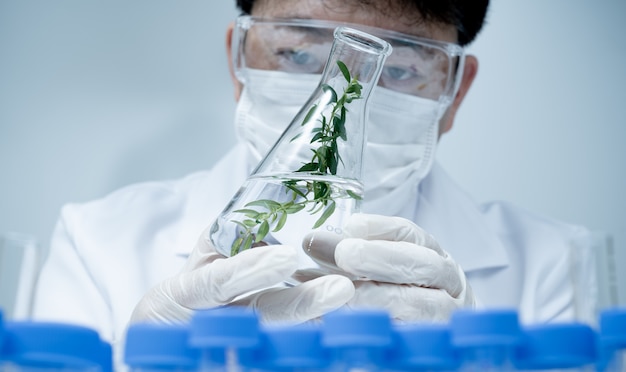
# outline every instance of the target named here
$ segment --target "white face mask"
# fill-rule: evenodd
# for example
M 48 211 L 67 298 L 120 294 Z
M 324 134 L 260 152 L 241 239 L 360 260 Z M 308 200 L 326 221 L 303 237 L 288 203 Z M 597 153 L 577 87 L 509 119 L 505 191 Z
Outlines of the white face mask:
M 369 113 L 363 173 L 365 192 L 362 208 L 364 212 L 413 217 L 418 184 L 430 171 L 434 158 L 438 136 L 438 125 L 445 108 L 438 102 L 376 87 L 369 100 Z M 255 166 L 273 145 L 318 85 L 320 76 L 305 74 L 299 75 L 275 71 L 247 70 L 246 82 L 237 106 L 235 118 L 236 134 L 247 146 L 249 166 Z

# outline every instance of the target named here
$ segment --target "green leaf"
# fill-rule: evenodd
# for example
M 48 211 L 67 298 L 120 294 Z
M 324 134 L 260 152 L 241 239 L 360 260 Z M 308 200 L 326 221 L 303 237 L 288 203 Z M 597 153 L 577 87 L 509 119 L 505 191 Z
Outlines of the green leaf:
M 306 194 L 305 194 L 301 191 L 297 185 L 285 185 L 288 189 L 294 192 L 295 194 L 300 196 L 306 199 Z M 295 200 L 295 197 L 294 198 Z
M 247 219 L 243 221 L 243 224 L 246 228 L 246 230 L 250 228 L 256 227 L 257 223 L 255 220 Z
M 325 92 L 330 92 L 331 94 L 331 96 L 329 104 L 336 103 L 337 101 L 337 94 L 335 90 L 329 85 L 327 84 L 323 84 L 322 86 L 322 90 Z
M 299 133 L 296 135 L 292 138 L 291 138 L 290 142 L 292 142 L 301 137 L 303 133 Z
M 246 231 L 248 231 L 249 227 L 247 226 L 243 223 L 237 220 L 230 220 L 234 223 L 238 225 L 244 229 Z M 239 232 L 242 234 L 243 234 L 243 232 Z
M 323 225 L 330 216 L 334 213 L 336 204 L 335 202 L 331 200 L 331 201 L 320 217 L 315 223 L 313 229 L 318 228 Z
M 334 131 L 336 135 L 343 139 L 345 142 L 347 139 L 347 135 L 345 127 L 345 108 L 342 107 L 341 113 L 339 117 L 336 116 L 334 119 Z
M 278 222 L 273 230 L 273 232 L 277 232 L 281 230 L 284 226 L 287 220 L 287 213 L 281 213 Z
M 295 204 L 286 208 L 285 209 L 286 213 L 291 214 L 297 213 L 298 212 L 305 208 L 305 204 L 303 203 L 301 204 Z
M 308 163 L 306 164 L 305 164 L 300 168 L 296 171 L 299 172 L 309 172 L 317 170 L 319 167 L 319 163 Z
M 236 254 L 240 252 L 244 239 L 243 237 L 238 237 L 233 243 L 231 247 L 231 253 L 230 251 L 231 256 L 235 256 Z
M 318 141 L 324 138 L 324 134 L 322 132 L 318 132 L 318 133 L 314 135 L 310 142 L 311 143 Z
M 255 239 L 255 243 L 261 242 L 267 235 L 269 232 L 270 227 L 268 222 L 267 221 L 263 221 L 260 226 L 257 232 L 256 238 Z
M 337 63 L 338 66 L 347 82 L 350 82 L 351 80 L 350 72 L 349 71 L 347 67 L 343 62 L 338 60 Z
M 236 209 L 238 210 L 234 210 L 233 213 L 242 213 L 247 217 L 254 219 L 257 218 L 260 213 L 258 211 L 251 209 Z
M 240 251 L 250 249 L 252 246 L 253 241 L 253 237 L 252 234 L 248 234 L 250 235 L 247 235 L 244 241 L 240 250 Z
M 314 187 L 314 198 L 317 200 L 322 199 L 327 195 L 329 188 L 329 186 L 327 182 L 319 181 L 315 181 L 313 185 Z
M 328 167 L 330 174 L 335 175 L 336 175 L 337 171 L 338 163 L 338 159 L 337 152 L 333 151 L 329 151 Z
M 362 200 L 362 196 L 361 196 L 357 194 L 351 190 L 346 190 L 347 194 L 352 198 L 358 200 Z
M 309 122 L 311 118 L 315 112 L 317 108 L 317 104 L 314 104 L 309 111 L 303 120 L 302 125 L 304 125 Z
M 257 206 L 264 207 L 270 210 L 274 210 L 278 208 L 280 208 L 281 204 L 273 200 L 269 199 L 261 199 L 254 201 L 250 202 L 245 205 L 246 207 Z

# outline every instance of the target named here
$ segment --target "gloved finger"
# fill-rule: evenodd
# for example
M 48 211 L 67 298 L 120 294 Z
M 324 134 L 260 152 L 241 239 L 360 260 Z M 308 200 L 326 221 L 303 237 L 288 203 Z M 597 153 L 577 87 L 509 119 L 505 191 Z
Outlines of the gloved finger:
M 473 306 L 473 296 L 469 294 L 455 298 L 449 295 L 446 291 L 439 289 L 426 288 L 412 285 L 400 285 L 367 281 L 355 282 L 356 293 L 347 305 L 352 308 L 381 308 L 389 312 L 392 318 L 402 321 L 448 321 L 452 313 L 459 308 Z
M 414 284 L 425 287 L 444 289 L 451 297 L 456 297 L 463 289 L 463 275 L 455 261 L 449 255 L 443 256 L 430 249 L 406 242 L 376 241 L 371 241 L 360 239 L 344 239 L 336 247 L 334 255 L 337 266 L 344 271 L 358 277 L 365 277 L 371 280 L 391 283 L 406 284 Z
M 260 315 L 263 322 L 270 322 L 300 323 L 317 318 L 328 312 L 335 310 L 344 305 L 353 297 L 355 289 L 350 279 L 337 275 L 326 275 L 290 288 L 272 288 L 258 292 L 232 303 L 236 305 L 253 307 Z
M 292 247 L 276 245 L 277 246 L 267 246 L 250 249 L 228 258 L 215 259 L 211 263 L 188 272 L 184 272 L 165 282 L 167 286 L 166 291 L 173 301 L 185 307 L 193 309 L 208 308 L 227 304 L 236 297 L 249 292 L 273 286 L 282 282 L 291 276 L 297 269 L 298 262 L 296 250 Z
M 310 268 L 305 269 L 300 269 L 295 272 L 292 276 L 292 278 L 301 283 L 302 283 L 327 275 L 328 273 L 327 271 L 320 269 Z
M 358 213 L 351 216 L 343 230 L 345 238 L 358 238 L 368 240 L 403 241 L 432 249 L 442 256 L 446 255 L 432 235 L 428 233 L 411 221 L 403 218 L 397 217 L 379 215 Z
M 217 252 L 210 240 L 210 226 L 203 231 L 190 255 L 184 265 L 182 271 L 191 271 L 211 263 L 214 261 L 225 257 Z
M 337 273 L 343 272 L 350 278 L 368 279 L 377 281 L 402 284 L 416 284 L 420 286 L 445 289 L 451 296 L 456 297 L 463 288 L 458 266 L 449 255 L 442 256 L 434 251 L 409 242 L 401 241 L 387 241 L 381 240 L 371 241 L 360 239 L 346 239 L 342 240 L 334 234 L 321 231 L 310 234 L 305 238 L 303 245 L 305 252 L 320 265 Z
M 310 278 L 316 274 L 314 271 L 337 274 L 351 278 L 352 280 L 365 279 L 364 277 L 358 277 L 343 270 L 336 265 L 335 256 L 335 249 L 337 245 L 342 239 L 341 235 L 324 231 L 315 231 L 308 234 L 303 240 L 303 249 L 307 255 L 313 259 L 321 268 L 313 270 L 311 269 L 305 271 L 299 270 L 295 275 L 295 279 L 302 281 L 310 280 Z

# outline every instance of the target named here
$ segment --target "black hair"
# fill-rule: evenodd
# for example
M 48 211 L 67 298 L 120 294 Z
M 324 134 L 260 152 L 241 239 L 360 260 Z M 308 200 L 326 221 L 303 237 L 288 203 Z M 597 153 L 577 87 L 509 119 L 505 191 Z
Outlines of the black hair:
M 410 7 L 420 13 L 423 21 L 448 25 L 452 25 L 456 28 L 458 36 L 458 43 L 462 46 L 470 44 L 476 37 L 485 22 L 489 0 L 391 0 L 404 7 Z M 237 6 L 242 13 L 246 14 L 250 14 L 254 5 L 255 0 L 236 0 Z M 369 4 L 376 3 L 377 0 L 359 0 L 358 2 L 364 4 Z

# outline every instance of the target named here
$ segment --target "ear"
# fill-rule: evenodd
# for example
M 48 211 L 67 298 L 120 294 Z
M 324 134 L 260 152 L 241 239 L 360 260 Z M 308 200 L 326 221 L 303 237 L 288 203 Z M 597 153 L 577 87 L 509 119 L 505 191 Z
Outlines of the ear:
M 234 22 L 231 22 L 228 26 L 226 34 L 226 49 L 228 61 L 228 66 L 234 89 L 234 97 L 236 101 L 238 101 L 242 90 L 243 89 L 243 85 L 237 78 L 234 71 L 235 71 L 233 63 L 232 52 L 232 41 L 234 26 Z
M 439 133 L 440 136 L 448 131 L 452 128 L 455 116 L 462 102 L 470 88 L 478 70 L 478 61 L 476 57 L 472 55 L 467 55 L 466 57 L 464 69 L 461 82 L 457 93 L 454 100 L 440 122 Z

